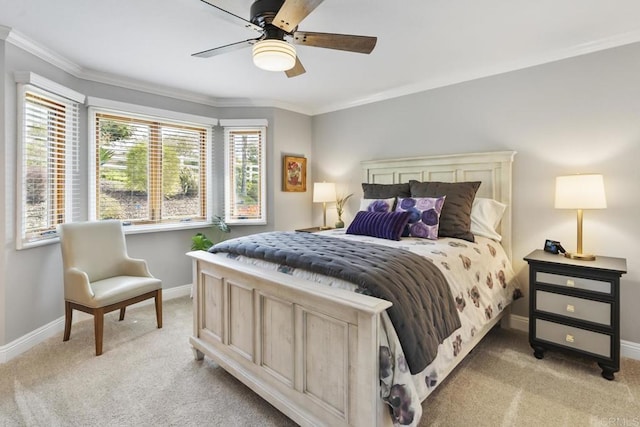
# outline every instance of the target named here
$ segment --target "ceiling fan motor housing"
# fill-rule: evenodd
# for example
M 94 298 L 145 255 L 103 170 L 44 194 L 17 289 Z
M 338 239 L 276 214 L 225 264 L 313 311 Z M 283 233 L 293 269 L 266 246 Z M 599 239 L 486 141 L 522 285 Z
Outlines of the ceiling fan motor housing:
M 284 3 L 285 0 L 256 0 L 250 7 L 251 22 L 265 29 L 272 24 L 272 22 L 278 12 Z

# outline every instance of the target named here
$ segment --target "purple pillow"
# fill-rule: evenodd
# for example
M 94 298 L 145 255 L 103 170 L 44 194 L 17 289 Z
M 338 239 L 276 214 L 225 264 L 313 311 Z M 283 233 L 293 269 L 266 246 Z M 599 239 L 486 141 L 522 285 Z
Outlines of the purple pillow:
M 446 196 L 435 198 L 421 197 L 403 198 L 399 198 L 396 212 L 409 212 L 410 216 L 408 222 L 402 234 L 403 237 L 409 236 L 437 240 L 438 236 L 439 222 L 440 216 L 445 200 Z
M 403 231 L 408 222 L 410 216 L 410 212 L 383 212 L 359 211 L 352 222 L 347 229 L 346 234 L 362 235 L 392 240 L 400 240 Z
M 359 210 L 362 211 L 388 212 L 395 210 L 394 209 L 396 199 L 394 196 L 393 198 L 383 199 L 362 199 L 361 201 Z

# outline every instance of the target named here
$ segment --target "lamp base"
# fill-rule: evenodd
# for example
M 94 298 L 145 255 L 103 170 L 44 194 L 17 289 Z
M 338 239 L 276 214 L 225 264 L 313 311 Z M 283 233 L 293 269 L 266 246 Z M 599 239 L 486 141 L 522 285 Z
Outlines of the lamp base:
M 572 259 L 587 261 L 592 261 L 596 259 L 596 256 L 591 254 L 573 253 L 566 252 L 564 255 L 566 257 Z

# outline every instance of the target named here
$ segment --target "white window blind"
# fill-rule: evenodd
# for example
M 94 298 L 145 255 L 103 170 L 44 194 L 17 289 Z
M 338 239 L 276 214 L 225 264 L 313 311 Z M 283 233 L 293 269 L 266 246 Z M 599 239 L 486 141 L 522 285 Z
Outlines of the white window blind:
M 18 249 L 42 244 L 57 238 L 57 225 L 78 219 L 80 209 L 78 147 L 79 139 L 78 128 L 79 104 L 75 101 L 44 90 L 30 84 L 19 84 L 19 150 L 18 177 L 19 223 L 17 241 Z
M 266 179 L 265 160 L 266 156 L 265 137 L 265 127 L 247 128 L 240 128 L 226 127 L 225 132 L 225 161 L 226 165 L 225 182 L 225 221 L 232 224 L 266 224 Z
M 119 219 L 127 223 L 140 225 L 151 224 L 183 223 L 194 220 L 205 221 L 208 213 L 207 178 L 208 157 L 211 134 L 209 127 L 183 122 L 172 121 L 118 112 L 95 110 L 93 114 L 95 149 L 95 184 L 92 211 L 97 219 Z

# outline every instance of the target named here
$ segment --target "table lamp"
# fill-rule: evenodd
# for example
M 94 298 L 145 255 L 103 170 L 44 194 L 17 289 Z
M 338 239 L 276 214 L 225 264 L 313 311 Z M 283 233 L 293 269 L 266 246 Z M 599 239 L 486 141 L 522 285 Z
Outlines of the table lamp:
M 326 221 L 326 202 L 336 202 L 336 192 L 334 183 L 329 183 L 323 182 L 321 183 L 314 183 L 313 194 L 313 202 L 316 203 L 323 202 L 323 225 L 320 229 L 328 229 Z
M 577 209 L 577 248 L 576 252 L 566 252 L 565 256 L 569 258 L 583 260 L 595 260 L 595 256 L 591 254 L 587 254 L 583 252 L 583 209 L 602 209 L 607 208 L 604 187 L 603 176 L 599 174 L 585 174 L 581 175 L 560 176 L 556 178 L 555 203 L 555 208 L 562 209 Z

